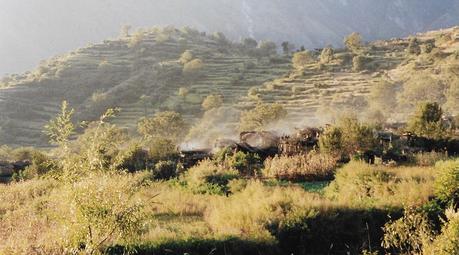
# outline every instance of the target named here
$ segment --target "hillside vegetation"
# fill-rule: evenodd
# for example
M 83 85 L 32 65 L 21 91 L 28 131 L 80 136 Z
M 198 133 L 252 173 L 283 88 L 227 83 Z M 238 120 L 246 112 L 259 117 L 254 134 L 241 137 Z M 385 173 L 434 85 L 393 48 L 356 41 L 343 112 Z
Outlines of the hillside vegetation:
M 233 115 L 244 109 L 249 109 L 260 102 L 281 104 L 288 111 L 289 127 L 306 125 L 310 126 L 331 122 L 335 116 L 349 110 L 361 113 L 361 117 L 377 121 L 405 121 L 406 117 L 414 111 L 414 103 L 425 100 L 438 102 L 451 114 L 457 114 L 458 90 L 458 28 L 420 34 L 409 38 L 367 43 L 357 34 L 354 42 L 345 49 L 325 48 L 325 51 L 307 51 L 292 65 L 293 54 L 291 45 L 285 44 L 283 53 L 277 53 L 274 44 L 247 39 L 240 43 L 231 42 L 222 34 L 208 35 L 189 28 L 179 30 L 170 27 L 161 29 L 140 30 L 130 34 L 127 29 L 122 38 L 82 48 L 63 56 L 45 61 L 36 69 L 21 75 L 15 75 L 3 78 L 0 96 L 1 122 L 1 140 L 3 144 L 20 145 L 45 145 L 45 140 L 41 131 L 46 121 L 57 112 L 60 102 L 66 100 L 77 110 L 77 120 L 91 120 L 109 108 L 119 107 L 122 111 L 113 122 L 132 131 L 141 117 L 150 116 L 159 111 L 170 110 L 182 113 L 189 121 L 194 122 L 203 116 L 204 111 L 214 108 L 208 99 L 206 108 L 202 104 L 207 97 L 219 97 L 222 105 L 230 108 L 216 115 L 225 116 L 226 126 L 234 126 Z

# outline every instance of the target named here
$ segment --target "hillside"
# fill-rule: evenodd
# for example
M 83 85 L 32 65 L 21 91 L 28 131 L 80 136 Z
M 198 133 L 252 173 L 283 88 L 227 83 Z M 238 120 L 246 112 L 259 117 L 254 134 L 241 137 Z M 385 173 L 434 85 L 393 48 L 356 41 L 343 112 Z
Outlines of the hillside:
M 406 53 L 411 39 L 398 39 L 374 42 L 360 46 L 358 50 L 335 49 L 333 59 L 325 63 L 319 63 L 320 51 L 312 52 L 312 60 L 301 68 L 291 66 L 291 54 L 277 54 L 269 44 L 262 44 L 256 49 L 254 45 L 231 42 L 221 34 L 207 35 L 192 29 L 167 28 L 145 30 L 114 40 L 107 40 L 46 61 L 33 71 L 3 79 L 0 92 L 1 128 L 1 143 L 13 145 L 46 145 L 46 140 L 41 130 L 46 122 L 57 112 L 62 101 L 66 100 L 76 109 L 78 120 L 92 120 L 110 107 L 118 107 L 122 110 L 113 122 L 133 132 L 140 117 L 153 115 L 156 111 L 172 110 L 180 112 L 191 122 L 197 121 L 204 113 L 201 104 L 208 95 L 222 95 L 226 106 L 236 112 L 253 107 L 257 102 L 280 103 L 289 111 L 290 125 L 305 125 L 312 126 L 330 121 L 334 116 L 350 110 L 371 116 L 370 108 L 381 113 L 386 120 L 403 121 L 412 110 L 412 106 L 407 106 L 405 100 L 425 100 L 438 101 L 453 114 L 457 114 L 458 91 L 457 58 L 459 27 L 416 35 L 419 54 Z M 373 105 L 381 95 L 371 92 L 384 81 L 394 86 L 380 89 L 387 92 L 393 100 L 379 99 L 390 102 L 385 105 Z M 435 86 L 422 87 L 416 80 L 423 75 L 428 77 Z M 353 59 L 356 55 L 362 58 L 361 70 L 353 70 Z M 220 121 L 233 125 L 237 118 L 229 118 L 223 113 Z M 180 60 L 186 50 L 190 53 L 186 61 Z M 423 50 L 428 43 L 432 48 L 428 53 Z M 425 93 L 440 90 L 441 94 Z
M 234 41 L 246 37 L 253 37 L 258 40 L 272 40 L 279 44 L 284 41 L 290 41 L 299 46 L 303 45 L 307 48 L 321 47 L 327 44 L 332 44 L 336 47 L 342 46 L 342 37 L 354 31 L 360 32 L 368 41 L 398 37 L 403 37 L 418 32 L 449 27 L 458 24 L 459 0 L 434 1 L 430 0 L 351 0 L 290 0 L 286 1 L 272 0 L 170 0 L 166 1 L 130 0 L 93 1 L 89 0 L 72 1 L 66 0 L 50 0 L 39 2 L 31 0 L 0 2 L 0 9 L 4 10 L 0 19 L 0 29 L 5 39 L 0 44 L 0 55 L 2 59 L 0 66 L 0 75 L 27 70 L 40 61 L 56 54 L 63 53 L 90 42 L 97 42 L 117 35 L 122 25 L 128 24 L 134 27 L 148 27 L 156 25 L 190 26 L 209 33 L 222 32 Z M 29 28 L 34 23 L 33 29 Z

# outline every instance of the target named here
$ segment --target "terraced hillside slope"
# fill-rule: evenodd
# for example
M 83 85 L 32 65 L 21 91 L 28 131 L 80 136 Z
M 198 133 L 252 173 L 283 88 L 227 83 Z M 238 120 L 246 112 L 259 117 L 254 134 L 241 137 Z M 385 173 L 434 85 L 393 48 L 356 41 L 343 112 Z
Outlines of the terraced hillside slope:
M 329 49 L 328 55 L 319 50 L 306 51 L 306 62 L 292 64 L 292 52 L 278 53 L 271 43 L 259 43 L 249 40 L 239 43 L 230 42 L 222 34 L 208 35 L 189 28 L 178 30 L 172 27 L 138 32 L 120 39 L 89 46 L 63 56 L 46 61 L 35 70 L 21 75 L 3 78 L 0 92 L 1 132 L 1 143 L 15 145 L 43 145 L 47 142 L 41 132 L 44 124 L 56 113 L 62 100 L 68 100 L 71 106 L 76 108 L 78 120 L 88 120 L 96 118 L 109 107 L 118 107 L 122 110 L 112 122 L 133 131 L 141 117 L 153 115 L 157 111 L 170 110 L 180 112 L 193 124 L 203 117 L 209 117 L 194 129 L 209 130 L 209 122 L 228 123 L 237 130 L 238 112 L 251 108 L 259 103 L 279 103 L 287 110 L 289 126 L 313 126 L 329 122 L 338 115 L 351 112 L 356 112 L 371 121 L 403 121 L 413 112 L 417 103 L 423 101 L 439 102 L 447 114 L 457 115 L 459 110 L 459 27 L 418 34 L 409 38 L 362 43 L 343 49 Z M 204 115 L 203 101 L 209 95 L 222 96 L 225 110 L 217 110 Z M 219 133 L 224 128 L 217 125 Z
M 230 103 L 247 94 L 247 90 L 252 86 L 274 78 L 288 71 L 290 60 L 286 57 L 276 56 L 272 49 L 259 49 L 231 43 L 221 34 L 209 36 L 191 29 L 178 30 L 170 27 L 137 32 L 119 39 L 88 46 L 44 62 L 36 70 L 20 75 L 15 75 L 4 78 L 0 86 L 1 132 L 1 144 L 42 145 L 46 143 L 41 131 L 45 123 L 55 114 L 63 100 L 68 100 L 70 105 L 76 109 L 79 120 L 94 119 L 109 107 L 120 107 L 121 112 L 115 122 L 124 127 L 135 127 L 139 118 L 152 114 L 158 110 L 172 110 L 181 112 L 189 118 L 199 117 L 203 98 L 211 94 L 222 94 L 226 102 Z M 185 51 L 189 51 L 191 59 L 178 61 Z M 180 88 L 187 93 L 178 93 Z M 190 66 L 183 62 L 189 60 Z

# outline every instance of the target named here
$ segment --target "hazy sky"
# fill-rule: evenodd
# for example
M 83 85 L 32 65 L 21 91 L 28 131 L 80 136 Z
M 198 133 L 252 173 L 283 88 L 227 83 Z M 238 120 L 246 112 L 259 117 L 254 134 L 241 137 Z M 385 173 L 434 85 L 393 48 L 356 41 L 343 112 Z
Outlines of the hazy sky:
M 258 39 L 290 40 L 301 45 L 320 47 L 324 44 L 342 41 L 343 36 L 352 31 L 362 32 L 367 39 L 386 38 L 443 26 L 458 23 L 459 0 L 0 0 L 0 76 L 7 73 L 19 73 L 33 68 L 42 60 L 86 45 L 91 42 L 97 42 L 118 36 L 121 25 L 129 24 L 135 27 L 149 27 L 157 25 L 174 25 L 180 27 L 186 25 L 209 32 L 222 31 L 236 39 L 253 35 Z

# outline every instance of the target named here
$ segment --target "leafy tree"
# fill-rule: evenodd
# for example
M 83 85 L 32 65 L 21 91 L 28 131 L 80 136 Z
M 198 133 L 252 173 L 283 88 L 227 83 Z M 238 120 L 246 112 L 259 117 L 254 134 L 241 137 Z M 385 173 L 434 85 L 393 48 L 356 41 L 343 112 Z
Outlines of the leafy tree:
M 365 69 L 366 59 L 364 56 L 358 55 L 353 58 L 353 71 L 357 72 L 361 71 Z
M 169 111 L 157 113 L 153 118 L 143 118 L 139 121 L 138 126 L 138 132 L 146 138 L 162 138 L 169 139 L 176 142 L 179 141 L 186 135 L 187 125 L 180 113 Z
M 207 111 L 208 110 L 215 108 L 217 108 L 223 105 L 223 96 L 221 95 L 208 95 L 204 100 L 202 104 L 203 109 Z
M 344 43 L 347 49 L 348 49 L 351 51 L 359 50 L 362 45 L 362 37 L 359 33 L 355 32 L 354 32 L 344 38 Z
M 246 131 L 261 130 L 269 124 L 273 123 L 282 119 L 286 117 L 287 112 L 281 105 L 277 104 L 258 104 L 253 110 L 246 111 L 241 114 L 240 123 L 240 131 Z
M 245 48 L 248 49 L 254 49 L 258 46 L 258 42 L 255 39 L 251 38 L 245 38 L 242 43 Z
M 324 133 L 320 136 L 319 140 L 319 144 L 321 152 L 322 152 L 333 155 L 338 153 L 338 154 L 342 152 L 344 146 L 343 145 L 343 134 L 342 130 L 338 127 L 328 127 L 330 128 L 325 129 Z
M 304 68 L 305 66 L 313 61 L 313 57 L 311 52 L 309 51 L 302 51 L 294 54 L 292 60 L 293 66 L 298 69 Z
M 397 88 L 396 85 L 386 80 L 382 80 L 377 83 L 370 88 L 370 94 L 368 98 L 368 102 L 372 108 L 386 112 L 392 112 L 397 105 L 397 100 L 395 96 L 397 92 Z
M 283 41 L 285 42 L 282 42 L 281 46 L 282 46 L 283 53 L 286 55 L 290 54 L 290 52 L 294 49 L 294 45 L 287 41 Z
M 74 124 L 72 122 L 72 118 L 74 113 L 74 109 L 68 109 L 68 105 L 67 101 L 63 101 L 61 108 L 61 113 L 55 118 L 49 121 L 49 122 L 45 127 L 45 132 L 48 136 L 51 144 L 58 145 L 63 147 L 67 147 L 68 141 L 69 143 L 70 136 L 74 134 L 75 130 Z
M 124 25 L 121 27 L 121 31 L 120 33 L 122 37 L 127 37 L 129 36 L 129 32 L 132 27 L 129 25 Z
M 277 52 L 277 47 L 275 43 L 270 41 L 261 41 L 259 45 L 259 49 L 264 56 L 268 56 L 275 55 Z
M 329 63 L 333 60 L 334 56 L 334 52 L 333 48 L 329 47 L 327 47 L 323 49 L 320 56 L 320 62 L 323 63 Z
M 432 75 L 421 73 L 417 75 L 412 77 L 407 81 L 403 85 L 403 89 L 397 98 L 400 104 L 406 108 L 406 109 L 411 110 L 416 107 L 418 102 L 437 102 L 442 105 L 445 101 L 445 84 L 442 82 L 432 77 Z
M 411 37 L 409 42 L 407 50 L 409 54 L 415 55 L 419 55 L 421 52 L 421 48 L 419 44 L 418 39 L 415 37 Z
M 189 89 L 184 87 L 180 87 L 182 88 L 179 88 L 178 95 L 183 98 L 184 101 L 186 101 L 186 97 L 187 97 L 189 93 Z
M 409 121 L 407 129 L 419 136 L 436 139 L 446 137 L 446 129 L 442 122 L 442 118 L 443 112 L 440 106 L 436 103 L 431 103 L 428 102 L 419 104 L 417 110 L 414 115 Z
M 128 42 L 128 47 L 131 48 L 138 46 L 144 39 L 145 37 L 145 35 L 143 31 L 139 30 L 140 31 L 135 32 L 130 38 Z
M 180 63 L 185 64 L 189 62 L 194 58 L 193 54 L 190 50 L 186 50 L 186 51 L 182 53 L 180 59 L 179 58 Z
M 195 59 L 188 62 L 184 65 L 183 70 L 184 74 L 186 74 L 190 75 L 199 73 L 203 68 L 204 66 L 203 61 L 199 59 Z

